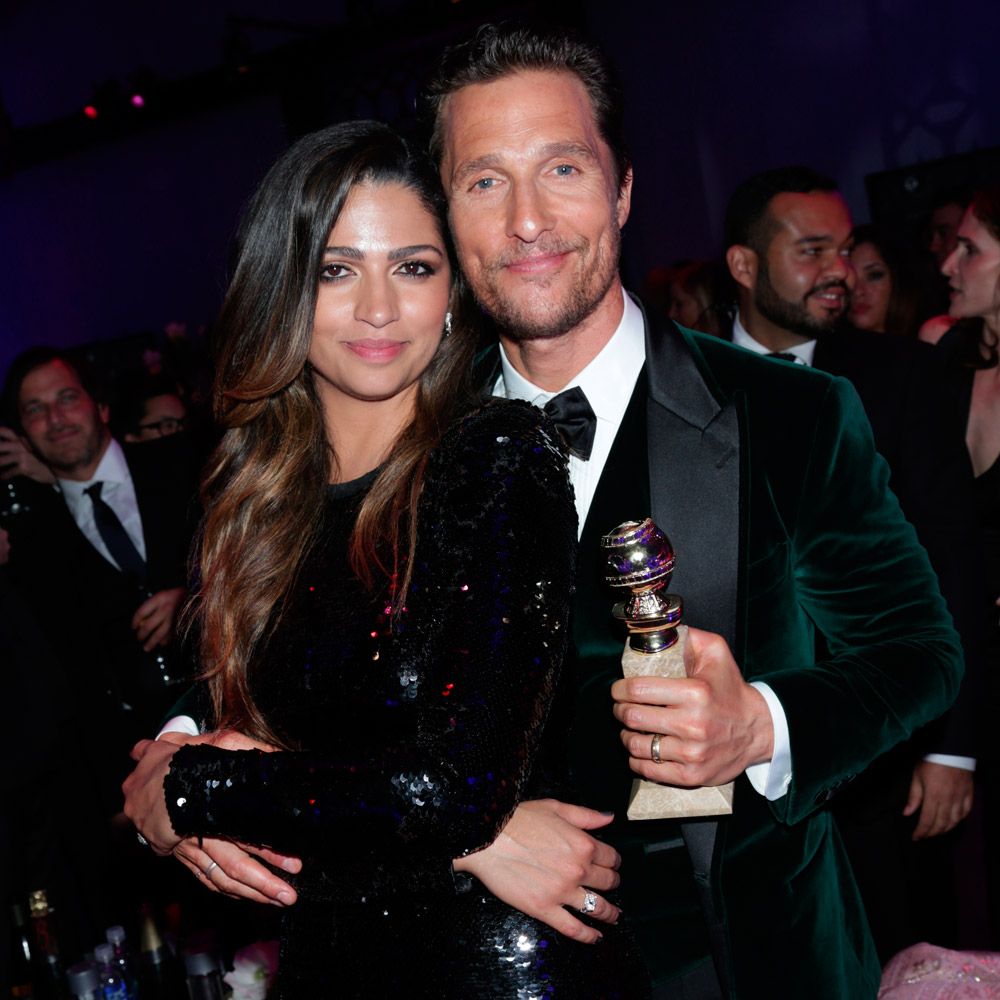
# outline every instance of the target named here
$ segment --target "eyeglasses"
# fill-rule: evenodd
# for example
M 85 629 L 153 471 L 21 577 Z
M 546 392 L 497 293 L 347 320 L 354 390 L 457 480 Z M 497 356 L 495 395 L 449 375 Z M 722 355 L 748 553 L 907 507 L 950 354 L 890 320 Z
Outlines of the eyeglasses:
M 166 436 L 177 432 L 184 429 L 187 423 L 186 418 L 178 418 L 169 417 L 153 422 L 140 424 L 138 429 L 141 431 L 150 431 L 159 436 Z

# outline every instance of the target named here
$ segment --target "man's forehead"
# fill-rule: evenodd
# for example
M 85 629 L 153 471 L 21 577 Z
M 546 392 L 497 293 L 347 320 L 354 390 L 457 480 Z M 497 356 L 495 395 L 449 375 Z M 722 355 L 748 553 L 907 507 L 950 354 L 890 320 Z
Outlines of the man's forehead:
M 841 194 L 835 191 L 811 191 L 806 193 L 792 192 L 781 192 L 772 199 L 769 206 L 769 215 L 780 231 L 792 237 L 829 237 L 845 240 L 853 227 L 849 209 Z
M 491 81 L 471 84 L 450 95 L 443 108 L 444 161 L 442 167 L 450 174 L 463 160 L 493 155 L 526 147 L 533 143 L 544 144 L 559 141 L 583 140 L 596 148 L 602 144 L 587 90 L 577 76 L 567 71 L 529 69 L 515 71 Z
M 55 359 L 30 370 L 25 376 L 21 383 L 19 397 L 23 401 L 30 397 L 46 393 L 58 392 L 65 388 L 74 388 L 82 390 L 82 385 L 75 371 L 61 359 Z

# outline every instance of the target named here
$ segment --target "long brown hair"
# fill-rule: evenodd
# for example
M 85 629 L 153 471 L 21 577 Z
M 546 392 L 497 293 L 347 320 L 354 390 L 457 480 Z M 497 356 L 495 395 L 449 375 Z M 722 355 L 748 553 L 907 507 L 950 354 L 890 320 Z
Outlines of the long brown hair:
M 217 361 L 213 398 L 215 414 L 225 433 L 210 462 L 201 488 L 205 514 L 200 545 L 200 585 L 192 603 L 191 619 L 197 630 L 203 672 L 211 691 L 217 724 L 274 743 L 280 742 L 252 698 L 247 674 L 251 659 L 279 622 L 283 603 L 316 537 L 327 483 L 337 460 L 326 436 L 323 415 L 308 361 L 318 282 L 326 242 L 353 185 L 396 183 L 411 189 L 437 220 L 457 276 L 447 227 L 445 201 L 433 168 L 388 127 L 372 121 L 338 124 L 302 138 L 270 170 L 248 206 L 239 235 L 234 273 L 217 325 Z M 463 294 L 453 293 L 454 327 L 419 380 L 413 421 L 400 435 L 360 509 L 351 544 L 352 566 L 367 586 L 398 577 L 397 601 L 406 593 L 417 530 L 415 515 L 427 457 L 449 422 L 470 399 L 469 376 L 474 346 L 461 321 Z

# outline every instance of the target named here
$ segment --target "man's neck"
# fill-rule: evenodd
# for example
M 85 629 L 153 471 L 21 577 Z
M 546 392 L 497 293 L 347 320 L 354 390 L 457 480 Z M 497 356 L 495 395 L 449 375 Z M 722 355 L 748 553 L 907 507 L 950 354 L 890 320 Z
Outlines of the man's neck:
M 807 337 L 779 326 L 769 320 L 756 310 L 752 302 L 740 301 L 739 317 L 746 331 L 759 343 L 773 352 L 784 352 L 816 338 Z
M 616 277 L 612 285 L 592 314 L 576 327 L 556 337 L 516 341 L 501 333 L 500 337 L 509 361 L 516 371 L 529 381 L 547 392 L 560 392 L 595 358 L 611 339 L 621 322 L 624 308 L 624 293 L 620 280 Z

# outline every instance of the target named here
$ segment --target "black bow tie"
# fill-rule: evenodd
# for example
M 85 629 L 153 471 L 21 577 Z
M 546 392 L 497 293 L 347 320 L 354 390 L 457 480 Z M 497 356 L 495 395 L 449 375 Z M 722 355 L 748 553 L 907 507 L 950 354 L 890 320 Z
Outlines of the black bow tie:
M 544 410 L 561 434 L 571 454 L 585 461 L 590 459 L 596 433 L 596 417 L 583 391 L 577 385 L 556 395 L 545 404 Z
M 796 363 L 798 360 L 797 356 L 791 352 L 769 352 L 765 354 L 766 357 L 775 358 Z

